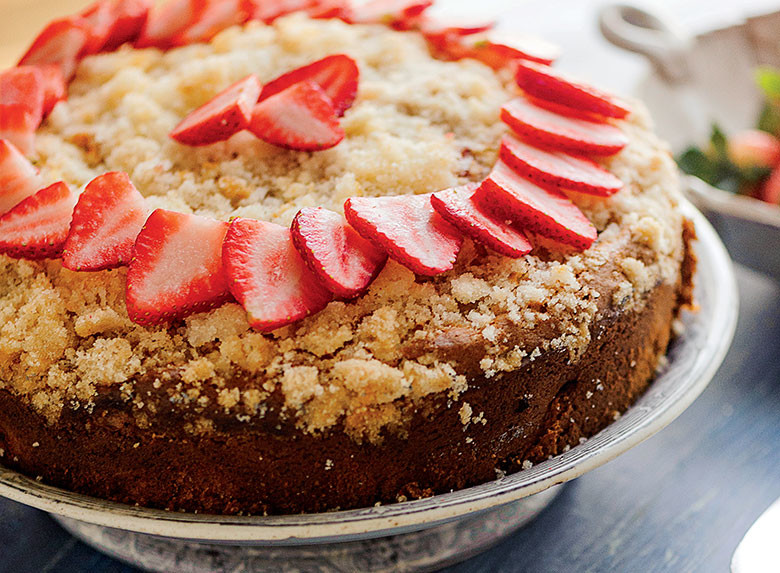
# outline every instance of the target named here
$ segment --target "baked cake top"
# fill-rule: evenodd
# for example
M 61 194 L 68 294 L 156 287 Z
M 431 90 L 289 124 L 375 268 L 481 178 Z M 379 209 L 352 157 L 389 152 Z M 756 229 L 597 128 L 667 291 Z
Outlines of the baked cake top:
M 475 371 L 495 377 L 546 351 L 564 349 L 574 361 L 590 342 L 589 325 L 609 308 L 630 309 L 659 283 L 676 283 L 683 255 L 682 224 L 675 167 L 665 147 L 653 136 L 645 114 L 637 106 L 626 120 L 614 121 L 630 139 L 624 151 L 600 162 L 624 182 L 623 190 L 608 198 L 568 194 L 600 232 L 593 246 L 580 253 L 534 235 L 535 250 L 517 260 L 502 256 L 466 239 L 453 270 L 432 278 L 417 275 L 391 259 L 363 296 L 351 301 L 332 301 L 322 312 L 267 334 L 251 330 L 244 310 L 234 302 L 165 326 L 141 326 L 130 321 L 124 304 L 126 268 L 84 274 L 63 269 L 58 260 L 26 261 L 0 256 L 0 366 L 4 373 L 0 385 L 28 398 L 35 407 L 53 421 L 67 408 L 90 407 L 100 393 L 114 392 L 133 404 L 137 423 L 148 424 L 159 408 L 148 392 L 150 387 L 190 416 L 192 432 L 210 431 L 214 411 L 247 423 L 266 414 L 277 396 L 285 413 L 305 431 L 318 432 L 340 424 L 356 439 L 378 440 L 383 428 L 401 426 L 409 405 L 430 394 L 446 391 L 456 400 Z M 443 61 L 432 57 L 421 35 L 370 25 L 348 25 L 338 20 L 311 20 L 299 14 L 278 19 L 270 26 L 255 22 L 223 31 L 209 42 L 168 50 L 122 48 L 82 60 L 66 101 L 57 105 L 37 134 L 36 163 L 47 182 L 63 180 L 77 189 L 105 171 L 124 171 L 152 206 L 228 220 L 236 215 L 289 225 L 299 208 L 319 205 L 340 212 L 347 197 L 427 193 L 486 178 L 496 161 L 505 126 L 499 119 L 501 106 L 518 94 L 511 72 L 495 71 L 475 60 Z M 347 136 L 338 146 L 312 154 L 278 148 L 242 132 L 227 141 L 204 147 L 185 147 L 168 137 L 181 118 L 251 72 L 263 81 L 334 52 L 348 54 L 361 70 L 358 98 L 340 122 Z

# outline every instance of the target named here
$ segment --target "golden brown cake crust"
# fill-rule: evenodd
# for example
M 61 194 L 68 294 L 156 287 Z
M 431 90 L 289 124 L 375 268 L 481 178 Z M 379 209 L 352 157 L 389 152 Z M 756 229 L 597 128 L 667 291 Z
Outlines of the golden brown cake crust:
M 464 332 L 449 332 L 449 348 L 468 373 L 468 389 L 456 404 L 444 392 L 427 398 L 421 405 L 407 404 L 414 411 L 402 434 L 388 432 L 380 444 L 358 443 L 337 428 L 320 436 L 304 433 L 279 414 L 282 408 L 271 408 L 266 416 L 247 425 L 215 412 L 211 432 L 197 437 L 184 430 L 181 419 L 163 410 L 152 422 L 153 430 L 138 428 L 128 403 L 110 389 L 100 396 L 93 411 L 70 410 L 53 425 L 8 391 L 0 391 L 0 446 L 4 463 L 52 484 L 102 498 L 160 508 L 222 514 L 266 514 L 312 512 L 360 507 L 446 492 L 494 479 L 499 471 L 510 473 L 563 452 L 613 422 L 646 389 L 669 343 L 671 326 L 682 304 L 688 304 L 694 259 L 688 248 L 681 280 L 677 285 L 659 284 L 649 293 L 642 308 L 622 309 L 610 304 L 591 326 L 591 343 L 575 364 L 565 349 L 547 352 L 513 371 L 486 378 L 477 364 L 483 352 L 477 339 Z M 145 378 L 138 381 L 152 396 L 154 382 Z M 280 406 L 281 396 L 271 398 Z
M 130 322 L 124 303 L 125 269 L 82 274 L 61 268 L 58 261 L 16 261 L 0 256 L 0 387 L 20 396 L 52 423 L 68 409 L 92 409 L 102 394 L 114 392 L 133 405 L 133 417 L 140 428 L 148 427 L 157 411 L 138 380 L 152 380 L 164 392 L 161 409 L 181 411 L 193 436 L 208 432 L 215 410 L 244 422 L 263 417 L 277 395 L 298 428 L 313 434 L 339 427 L 357 441 L 380 441 L 383 431 L 406 425 L 410 410 L 402 405 L 448 390 L 453 401 L 468 387 L 465 372 L 439 350 L 451 332 L 477 333 L 485 350 L 478 367 L 487 378 L 514 370 L 529 357 L 565 348 L 573 361 L 589 344 L 590 325 L 599 318 L 598 283 L 608 281 L 617 306 L 638 307 L 657 282 L 677 282 L 683 253 L 678 185 L 674 163 L 652 132 L 639 104 L 628 120 L 615 122 L 631 140 L 626 149 L 602 162 L 625 183 L 625 188 L 610 198 L 570 195 L 600 232 L 596 244 L 582 253 L 542 247 L 519 259 L 505 258 L 466 241 L 454 269 L 435 278 L 422 278 L 391 260 L 365 294 L 354 301 L 333 301 L 323 312 L 267 335 L 252 331 L 241 306 L 232 304 L 173 323 L 169 328 L 146 328 Z M 425 193 L 485 177 L 495 161 L 504 127 L 499 117 L 500 107 L 517 92 L 510 74 L 499 74 L 475 61 L 442 62 L 431 58 L 421 37 L 372 26 L 350 26 L 338 21 L 311 21 L 295 14 L 267 26 L 256 24 L 224 31 L 211 42 L 167 51 L 124 49 L 82 60 L 67 101 L 58 105 L 37 134 L 38 165 L 47 180 L 65 179 L 74 189 L 107 170 L 124 170 L 151 205 L 223 219 L 242 215 L 287 224 L 299 208 L 319 204 L 337 211 L 347 196 Z M 227 142 L 201 148 L 185 148 L 167 136 L 182 116 L 249 72 L 264 81 L 323 55 L 323 50 L 353 55 L 361 70 L 358 99 L 342 120 L 347 136 L 336 148 L 311 154 L 279 149 L 240 133 Z M 433 350 L 409 357 L 400 350 L 409 347 Z M 614 273 L 601 272 L 607 262 L 616 263 Z

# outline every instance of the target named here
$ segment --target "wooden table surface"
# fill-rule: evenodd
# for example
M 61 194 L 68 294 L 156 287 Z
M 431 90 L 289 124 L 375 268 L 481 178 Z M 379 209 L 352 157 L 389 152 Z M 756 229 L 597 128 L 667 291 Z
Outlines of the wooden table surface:
M 780 285 L 750 271 L 738 267 L 741 311 L 735 342 L 719 372 L 703 395 L 675 422 L 659 434 L 610 463 L 568 484 L 563 492 L 539 518 L 491 550 L 448 570 L 454 573 L 540 571 L 614 571 L 725 572 L 736 545 L 757 516 L 780 495 Z M 128 572 L 135 571 L 74 540 L 43 513 L 0 498 L 0 573 L 42 572 Z M 598 0 L 527 0 L 523 11 L 535 15 L 533 26 L 543 35 L 562 44 L 566 52 L 562 64 L 612 89 L 627 91 L 646 70 L 641 59 L 612 50 L 597 36 L 591 13 Z M 84 0 L 0 0 L 0 61 L 0 65 L 10 65 L 24 49 L 33 29 L 52 17 L 84 5 Z M 657 0 L 690 25 L 705 26 L 734 17 L 734 2 L 715 0 Z M 778 1 L 753 0 L 738 3 L 741 9 L 778 8 Z

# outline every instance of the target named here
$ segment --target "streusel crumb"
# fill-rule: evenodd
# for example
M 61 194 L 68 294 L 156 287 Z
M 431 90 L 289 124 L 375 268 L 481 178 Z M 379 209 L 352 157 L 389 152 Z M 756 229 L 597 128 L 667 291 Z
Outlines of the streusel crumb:
M 138 411 L 138 424 L 150 424 L 151 414 L 135 383 L 143 376 L 168 372 L 154 382 L 169 391 L 172 400 L 205 413 L 215 395 L 218 407 L 244 421 L 266 415 L 269 395 L 280 391 L 287 411 L 305 431 L 322 431 L 340 423 L 357 439 L 379 440 L 382 429 L 403 424 L 403 402 L 448 390 L 454 400 L 468 385 L 456 362 L 434 351 L 453 332 L 474 333 L 486 349 L 479 365 L 487 376 L 497 376 L 550 349 L 564 349 L 574 361 L 590 343 L 589 326 L 599 313 L 599 297 L 609 292 L 615 306 L 637 306 L 657 283 L 677 281 L 683 249 L 676 174 L 672 160 L 650 132 L 641 110 L 621 125 L 632 141 L 624 151 L 605 163 L 625 182 L 625 189 L 610 199 L 571 195 L 601 233 L 597 243 L 584 253 L 571 253 L 554 246 L 513 261 L 466 242 L 453 272 L 425 280 L 391 260 L 365 295 L 352 302 L 332 302 L 323 312 L 266 336 L 249 329 L 243 309 L 233 303 L 166 328 L 144 328 L 129 321 L 124 304 L 124 269 L 80 274 L 62 269 L 58 261 L 30 262 L 0 257 L 0 386 L 25 396 L 52 421 L 67 407 L 89 407 L 102 387 L 116 387 Z M 515 93 L 510 80 L 475 61 L 445 62 L 432 59 L 422 39 L 410 33 L 290 16 L 268 26 L 256 23 L 222 32 L 211 42 L 168 51 L 123 49 L 83 60 L 66 102 L 57 106 L 37 136 L 38 165 L 47 181 L 63 179 L 77 189 L 104 171 L 123 170 L 153 206 L 227 219 L 238 215 L 288 224 L 300 207 L 321 205 L 337 211 L 349 196 L 426 193 L 485 177 L 496 160 L 503 127 L 498 110 Z M 282 150 L 241 132 L 228 141 L 201 148 L 184 147 L 167 135 L 186 114 L 232 83 L 253 72 L 263 81 L 332 53 L 347 53 L 359 63 L 359 97 L 342 122 L 347 138 L 335 148 L 313 154 Z M 212 432 L 213 422 L 202 416 L 188 426 L 193 433 Z M 597 270 L 611 262 L 617 269 L 605 285 Z M 240 388 L 228 383 L 238 372 L 251 375 Z M 459 406 L 464 424 L 473 420 L 469 406 Z M 413 358 L 401 350 L 412 346 L 427 349 Z

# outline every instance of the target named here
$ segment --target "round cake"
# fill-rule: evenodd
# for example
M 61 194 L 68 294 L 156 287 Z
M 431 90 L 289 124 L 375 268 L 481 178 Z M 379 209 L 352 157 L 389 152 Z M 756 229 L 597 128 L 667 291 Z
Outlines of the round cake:
M 525 145 L 560 158 L 561 130 L 524 130 L 505 104 L 536 92 L 521 74 L 545 66 L 511 55 L 498 61 L 458 53 L 434 39 L 483 48 L 485 31 L 454 27 L 427 33 L 423 3 L 404 2 L 388 26 L 309 4 L 308 12 L 231 20 L 212 33 L 170 43 L 148 39 L 161 14 L 150 15 L 134 44 L 78 56 L 67 92 L 40 125 L 27 155 L 37 169 L 41 187 L 62 181 L 76 193 L 105 173 L 124 173 L 143 198 L 143 218 L 154 210 L 135 243 L 132 260 L 90 272 L 68 263 L 77 215 L 87 201 L 78 200 L 68 240 L 38 256 L 6 246 L 22 202 L 0 219 L 0 358 L 0 463 L 49 484 L 118 502 L 165 509 L 222 514 L 281 514 L 355 508 L 428 496 L 481 483 L 543 461 L 581 443 L 619 417 L 644 391 L 663 362 L 678 312 L 690 301 L 694 260 L 690 250 L 693 230 L 678 209 L 681 199 L 675 166 L 665 146 L 657 140 L 639 103 L 620 119 L 588 106 L 588 95 L 607 102 L 597 90 L 581 92 L 582 107 L 570 116 L 559 108 L 573 102 L 555 94 L 534 110 L 574 124 L 615 127 L 626 139 L 614 150 L 567 155 L 609 174 L 620 186 L 607 190 L 606 178 L 573 184 L 575 176 L 556 165 L 548 170 Z M 381 257 L 361 291 L 311 302 L 329 283 L 313 265 L 295 267 L 295 273 L 311 273 L 298 294 L 309 306 L 295 316 L 275 307 L 272 281 L 261 284 L 260 303 L 251 308 L 235 274 L 238 256 L 222 260 L 229 273 L 226 295 L 200 301 L 185 312 L 161 298 L 141 301 L 153 281 L 173 284 L 213 236 L 172 246 L 168 268 L 143 275 L 141 261 L 154 246 L 151 219 L 170 213 L 218 222 L 226 245 L 240 222 L 265 222 L 296 230 L 295 247 L 303 250 L 300 214 L 345 213 L 349 222 Z M 594 235 L 583 245 L 538 215 L 520 231 L 531 252 L 517 252 L 518 221 L 512 222 L 514 251 L 501 254 L 476 223 L 460 227 L 444 204 L 431 211 L 455 238 L 450 268 L 433 268 L 380 227 L 396 212 L 373 198 L 418 199 L 397 223 L 449 198 L 441 190 L 476 190 L 496 224 L 511 220 L 491 186 L 502 187 L 498 170 L 520 157 L 524 178 L 583 214 Z M 284 74 L 335 54 L 348 56 L 360 74 L 353 103 L 342 111 L 315 81 L 300 82 L 280 92 L 325 102 L 331 134 L 344 132 L 336 144 L 285 143 L 260 123 L 258 107 L 281 100 L 252 93 L 251 127 L 209 143 L 184 144 L 170 136 L 197 109 L 251 75 L 265 87 Z M 422 250 L 429 249 L 430 227 L 418 227 L 401 228 Z M 274 264 L 248 257 L 263 272 L 293 273 L 290 259 Z M 366 214 L 380 205 L 379 223 Z M 273 310 L 282 320 L 257 318 Z M 37 54 L 23 64 L 41 65 Z

